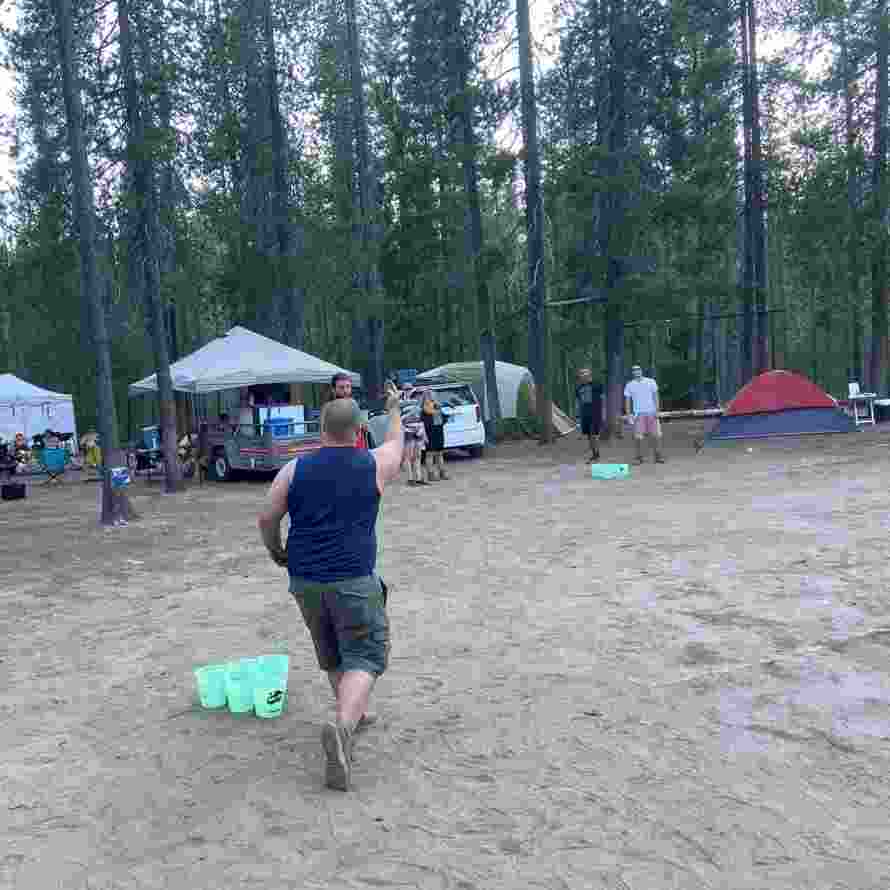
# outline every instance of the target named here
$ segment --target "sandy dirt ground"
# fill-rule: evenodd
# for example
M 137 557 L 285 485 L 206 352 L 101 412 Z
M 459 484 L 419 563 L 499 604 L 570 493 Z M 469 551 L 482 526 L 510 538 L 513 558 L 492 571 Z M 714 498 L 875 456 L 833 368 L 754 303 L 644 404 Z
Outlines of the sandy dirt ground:
M 628 481 L 592 481 L 575 434 L 544 450 L 533 443 L 507 443 L 483 459 L 451 461 L 452 480 L 424 490 L 396 484 L 385 498 L 380 569 L 391 587 L 392 663 L 372 703 L 381 720 L 359 743 L 353 794 L 324 790 L 318 726 L 332 713 L 330 695 L 279 570 L 266 558 L 254 526 L 266 482 L 193 485 L 182 496 L 162 496 L 157 482 L 132 486 L 141 520 L 111 531 L 96 527 L 96 484 L 34 485 L 27 502 L 0 503 L 1 886 L 32 890 L 357 888 L 619 890 L 874 890 L 890 888 L 890 572 L 888 566 L 890 431 L 709 448 L 696 457 L 691 423 L 668 426 L 668 465 L 634 468 Z M 194 700 L 192 666 L 281 648 L 292 655 L 287 712 L 269 721 L 201 710 Z M 606 460 L 629 455 L 628 440 L 604 448 Z

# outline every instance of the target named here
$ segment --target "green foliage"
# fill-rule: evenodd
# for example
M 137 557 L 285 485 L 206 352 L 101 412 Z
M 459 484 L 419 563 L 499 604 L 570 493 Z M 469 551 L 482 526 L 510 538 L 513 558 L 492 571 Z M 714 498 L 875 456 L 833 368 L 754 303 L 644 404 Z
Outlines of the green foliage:
M 737 357 L 738 262 L 741 245 L 736 7 L 719 0 L 628 3 L 626 56 L 613 57 L 608 3 L 569 6 L 561 26 L 560 54 L 540 82 L 549 300 L 569 300 L 605 284 L 607 267 L 597 228 L 604 201 L 619 195 L 625 211 L 612 245 L 616 255 L 656 258 L 655 273 L 625 275 L 610 298 L 630 324 L 625 330 L 627 354 L 654 360 L 665 404 L 680 407 L 696 387 L 731 378 Z M 277 85 L 287 126 L 287 223 L 298 229 L 300 249 L 282 259 L 274 250 L 275 157 L 268 125 L 268 86 L 249 65 L 251 46 L 263 56 L 263 28 L 243 20 L 249 5 L 227 1 L 198 5 L 154 2 L 147 47 L 158 63 L 140 81 L 156 119 L 138 150 L 162 165 L 176 200 L 163 228 L 172 258 L 163 273 L 163 299 L 176 305 L 179 353 L 188 352 L 237 322 L 276 334 L 283 325 L 281 278 L 298 282 L 305 295 L 304 347 L 342 365 L 352 362 L 351 323 L 362 312 L 354 280 L 361 248 L 357 242 L 354 138 L 342 9 L 328 0 L 303 6 L 270 3 L 278 60 Z M 481 62 L 510 9 L 501 1 L 456 6 L 471 67 L 466 95 L 454 92 L 455 45 L 443 4 L 390 0 L 362 21 L 373 160 L 378 193 L 388 366 L 425 368 L 447 361 L 478 359 L 479 311 L 468 251 L 461 141 L 455 138 L 453 110 L 473 99 L 485 243 L 480 266 L 492 304 L 499 358 L 525 364 L 527 356 L 527 264 L 521 163 L 508 132 L 515 123 L 515 85 L 488 77 Z M 835 0 L 804 0 L 781 14 L 823 40 L 826 73 L 782 63 L 762 67 L 770 258 L 769 302 L 779 310 L 772 324 L 777 360 L 797 367 L 837 393 L 843 386 L 857 337 L 868 334 L 869 251 L 886 233 L 872 211 L 871 170 L 873 21 L 869 9 Z M 20 168 L 12 231 L 0 262 L 0 368 L 74 393 L 82 428 L 95 422 L 94 368 L 83 318 L 56 70 L 45 4 L 21 0 L 19 28 L 9 47 L 19 76 Z M 97 178 L 119 417 L 126 418 L 126 383 L 153 371 L 140 302 L 127 285 L 126 210 L 139 204 L 120 179 L 124 126 L 115 50 L 93 51 L 110 22 L 85 10 L 79 25 L 90 153 Z M 604 375 L 602 306 L 575 304 L 549 310 L 551 387 L 558 405 L 571 411 L 575 368 L 583 364 Z M 626 78 L 628 149 L 615 158 L 608 151 L 610 76 L 617 65 Z M 848 36 L 854 138 L 848 152 L 844 130 L 840 27 Z M 524 416 L 501 425 L 504 436 L 537 431 L 527 404 Z M 728 316 L 704 331 L 695 320 L 710 313 Z M 662 323 L 648 332 L 654 319 L 673 319 L 670 337 Z M 165 101 L 173 106 L 168 127 L 159 112 Z

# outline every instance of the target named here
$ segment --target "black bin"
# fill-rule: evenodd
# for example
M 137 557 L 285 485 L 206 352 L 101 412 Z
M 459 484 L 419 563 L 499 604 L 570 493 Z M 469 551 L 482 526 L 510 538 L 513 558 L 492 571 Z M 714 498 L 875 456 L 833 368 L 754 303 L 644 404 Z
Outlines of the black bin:
M 26 497 L 26 485 L 23 483 L 13 483 L 4 483 L 0 488 L 0 498 L 7 501 L 23 499 Z

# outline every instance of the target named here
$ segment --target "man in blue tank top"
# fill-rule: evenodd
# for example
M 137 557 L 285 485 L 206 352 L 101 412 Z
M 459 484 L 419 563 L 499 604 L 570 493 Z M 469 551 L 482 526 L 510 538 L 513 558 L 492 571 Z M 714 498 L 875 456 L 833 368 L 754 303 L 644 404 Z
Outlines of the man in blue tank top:
M 336 698 L 336 721 L 324 725 L 321 737 L 326 759 L 326 785 L 343 791 L 350 789 L 353 736 L 366 720 L 369 697 L 375 681 L 386 669 L 389 650 L 389 630 L 384 586 L 376 574 L 376 523 L 380 499 L 386 484 L 399 476 L 403 445 L 398 392 L 390 385 L 387 389 L 387 409 L 390 421 L 384 444 L 370 452 L 354 447 L 362 416 L 356 401 L 344 397 L 326 404 L 322 419 L 322 446 L 319 451 L 288 463 L 276 476 L 258 523 L 264 542 L 274 562 L 289 569 L 291 591 L 310 630 L 321 669 L 327 672 Z M 286 549 L 282 547 L 280 527 L 286 513 L 291 517 Z

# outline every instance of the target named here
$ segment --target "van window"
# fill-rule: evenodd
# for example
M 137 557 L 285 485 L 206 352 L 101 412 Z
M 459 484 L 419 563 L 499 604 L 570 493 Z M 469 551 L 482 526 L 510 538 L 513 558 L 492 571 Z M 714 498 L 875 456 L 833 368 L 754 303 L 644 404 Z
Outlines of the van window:
M 433 395 L 440 405 L 451 407 L 459 407 L 469 405 L 475 405 L 477 401 L 469 385 L 456 385 L 451 387 L 433 388 Z

